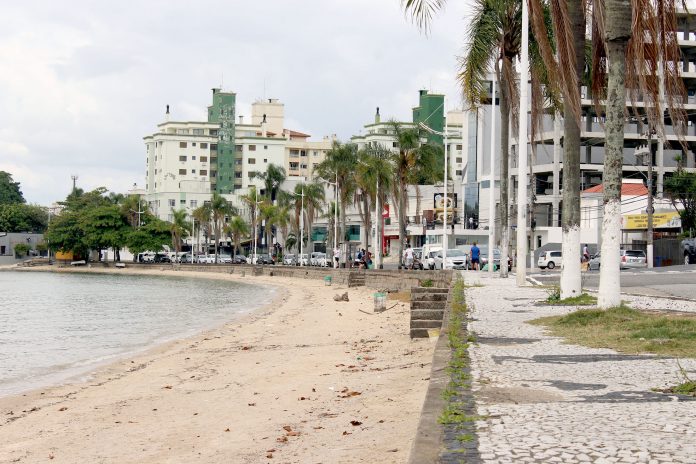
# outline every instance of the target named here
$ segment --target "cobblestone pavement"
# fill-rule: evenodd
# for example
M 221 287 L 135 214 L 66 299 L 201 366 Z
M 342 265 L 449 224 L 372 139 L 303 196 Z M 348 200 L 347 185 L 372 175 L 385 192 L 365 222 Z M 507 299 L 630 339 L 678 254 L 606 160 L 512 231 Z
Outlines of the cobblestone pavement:
M 541 316 L 564 314 L 576 308 L 534 306 L 535 302 L 546 298 L 545 290 L 536 288 L 516 288 L 514 279 L 489 278 L 483 274 L 464 273 L 468 284 L 479 282 L 484 286 L 467 289 L 467 300 L 471 313 L 470 329 L 478 340 L 470 349 L 474 393 L 477 404 L 477 414 L 482 418 L 476 423 L 481 462 L 510 463 L 696 463 L 696 401 L 651 391 L 680 383 L 678 361 L 646 355 L 625 355 L 606 349 L 595 349 L 561 343 L 560 339 L 545 335 L 543 329 L 524 322 Z M 696 359 L 679 360 L 691 378 L 696 378 Z M 642 301 L 653 309 L 659 309 L 659 299 L 633 300 L 636 304 Z M 675 309 L 696 309 L 687 301 Z

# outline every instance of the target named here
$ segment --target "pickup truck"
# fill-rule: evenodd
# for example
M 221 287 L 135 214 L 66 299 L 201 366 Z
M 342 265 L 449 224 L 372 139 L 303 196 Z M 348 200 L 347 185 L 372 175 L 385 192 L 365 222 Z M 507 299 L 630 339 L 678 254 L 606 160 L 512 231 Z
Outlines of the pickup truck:
M 683 252 L 684 260 L 684 264 L 688 265 L 689 264 L 696 264 L 696 238 L 690 238 L 688 239 L 684 239 L 681 243 L 681 247 Z

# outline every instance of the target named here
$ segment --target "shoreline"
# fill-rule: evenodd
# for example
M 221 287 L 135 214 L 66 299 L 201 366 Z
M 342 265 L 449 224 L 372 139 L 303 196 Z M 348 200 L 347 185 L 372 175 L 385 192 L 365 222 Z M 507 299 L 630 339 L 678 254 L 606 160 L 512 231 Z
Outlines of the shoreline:
M 276 293 L 269 302 L 264 303 L 253 309 L 238 312 L 223 320 L 209 323 L 199 328 L 195 328 L 178 334 L 164 335 L 155 339 L 143 346 L 130 348 L 107 356 L 103 359 L 92 359 L 75 361 L 75 365 L 61 371 L 57 371 L 44 377 L 45 381 L 38 381 L 27 387 L 11 392 L 0 394 L 0 402 L 4 399 L 13 397 L 26 396 L 40 390 L 49 390 L 65 386 L 85 384 L 90 381 L 102 371 L 127 359 L 153 354 L 168 348 L 171 344 L 221 329 L 228 324 L 243 323 L 246 319 L 270 309 L 282 299 L 282 288 L 275 285 L 246 283 L 234 278 L 234 283 L 270 288 Z M 105 268 L 63 268 L 49 267 L 15 268 L 0 267 L 0 271 L 63 273 L 79 274 L 130 275 L 130 276 L 196 278 L 225 281 L 233 280 L 213 275 L 183 275 L 172 270 L 164 271 L 157 269 L 141 270 L 137 269 L 125 270 L 117 270 Z M 79 363 L 83 367 L 76 367 Z
M 94 272 L 207 278 L 271 285 L 279 291 L 272 302 L 212 329 L 158 345 L 90 372 L 87 380 L 0 398 L 0 462 L 32 462 L 48 458 L 55 462 L 189 462 L 195 458 L 207 462 L 267 462 L 275 456 L 283 462 L 374 462 L 404 462 L 408 457 L 428 383 L 430 363 L 434 346 L 428 341 L 411 341 L 408 335 L 408 304 L 400 303 L 387 313 L 371 314 L 371 292 L 363 288 L 327 287 L 320 281 L 275 277 L 257 277 L 182 271 L 91 269 L 50 270 L 54 272 Z M 351 302 L 333 302 L 333 294 L 349 291 Z

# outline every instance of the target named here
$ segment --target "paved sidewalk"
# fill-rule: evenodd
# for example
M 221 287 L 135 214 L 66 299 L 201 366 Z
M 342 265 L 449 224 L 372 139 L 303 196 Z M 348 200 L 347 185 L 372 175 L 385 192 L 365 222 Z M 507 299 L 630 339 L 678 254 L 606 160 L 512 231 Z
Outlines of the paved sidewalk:
M 696 463 L 696 402 L 651 391 L 655 387 L 662 388 L 679 383 L 677 360 L 644 355 L 625 355 L 609 350 L 562 344 L 560 339 L 545 335 L 543 329 L 524 322 L 539 317 L 573 312 L 575 308 L 534 306 L 535 302 L 546 298 L 545 290 L 536 288 L 516 288 L 514 275 L 507 279 L 490 278 L 485 274 L 464 273 L 467 284 L 479 282 L 485 286 L 467 289 L 467 300 L 473 320 L 469 327 L 478 340 L 470 349 L 473 387 L 481 420 L 476 423 L 481 462 L 510 463 L 568 463 L 583 462 L 606 463 Z M 692 378 L 696 378 L 696 359 L 679 360 Z M 695 305 L 682 301 L 678 309 L 696 310 Z M 659 299 L 645 299 L 654 310 L 659 307 Z

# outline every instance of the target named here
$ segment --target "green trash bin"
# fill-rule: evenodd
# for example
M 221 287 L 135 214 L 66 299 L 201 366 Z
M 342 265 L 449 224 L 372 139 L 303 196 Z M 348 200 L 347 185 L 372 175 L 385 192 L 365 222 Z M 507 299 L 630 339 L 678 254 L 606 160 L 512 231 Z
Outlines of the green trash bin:
M 324 278 L 325 286 L 331 286 L 332 284 L 332 276 L 325 276 Z

